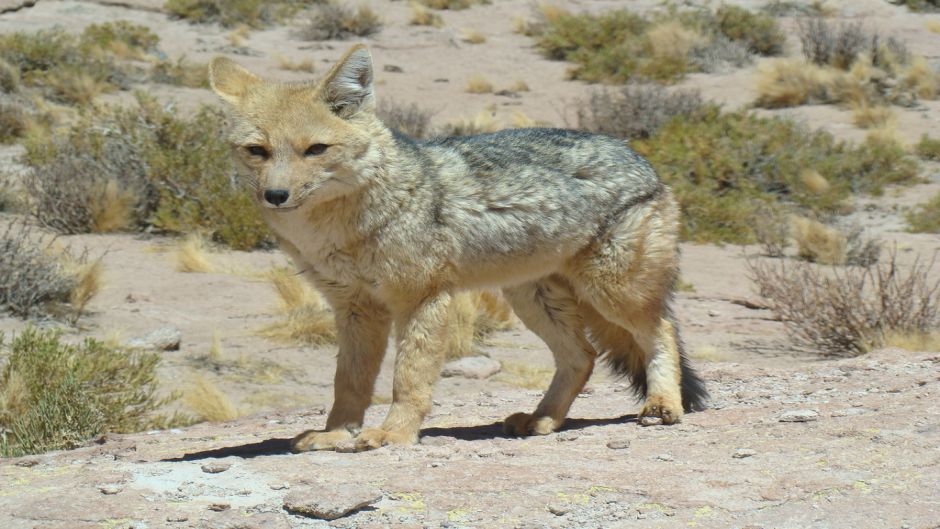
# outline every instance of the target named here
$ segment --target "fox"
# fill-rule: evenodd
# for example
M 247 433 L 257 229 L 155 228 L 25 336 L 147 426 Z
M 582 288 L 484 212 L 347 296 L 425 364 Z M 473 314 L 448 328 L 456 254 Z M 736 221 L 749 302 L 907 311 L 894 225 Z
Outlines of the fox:
M 335 317 L 338 344 L 332 405 L 323 430 L 306 430 L 291 440 L 292 451 L 333 450 L 340 446 L 360 450 L 417 442 L 444 359 L 442 344 L 447 332 L 448 307 L 456 295 L 473 290 L 499 289 L 520 321 L 546 344 L 556 363 L 552 380 L 533 413 L 515 412 L 502 422 L 507 436 L 547 435 L 559 429 L 599 358 L 628 379 L 638 398 L 646 398 L 636 420 L 642 425 L 679 423 L 685 412 L 703 409 L 709 394 L 685 353 L 672 303 L 679 263 L 679 205 L 650 164 L 620 139 L 574 130 L 546 128 L 516 129 L 472 136 L 415 139 L 386 126 L 377 115 L 372 55 L 363 43 L 350 48 L 321 80 L 297 82 L 266 81 L 226 57 L 215 57 L 209 64 L 210 86 L 230 110 L 229 140 L 237 168 L 281 248 L 327 300 Z M 380 428 L 367 428 L 362 424 L 390 338 L 395 342 L 392 403 Z

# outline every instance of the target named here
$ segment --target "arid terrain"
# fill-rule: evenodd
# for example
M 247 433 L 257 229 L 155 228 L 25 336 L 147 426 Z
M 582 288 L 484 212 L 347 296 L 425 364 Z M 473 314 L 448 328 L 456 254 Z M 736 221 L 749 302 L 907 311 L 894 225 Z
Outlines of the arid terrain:
M 62 327 L 67 341 L 89 336 L 121 343 L 169 326 L 180 333 L 179 348 L 160 352 L 160 392 L 187 392 L 197 376 L 208 378 L 231 402 L 240 418 L 177 429 L 105 436 L 79 449 L 0 460 L 0 528 L 535 527 L 569 528 L 668 527 L 937 529 L 940 520 L 940 352 L 882 348 L 856 358 L 835 359 L 791 340 L 783 323 L 760 301 L 748 273 L 747 256 L 758 252 L 754 246 L 682 244 L 682 287 L 676 302 L 686 346 L 713 395 L 709 410 L 687 415 L 679 426 L 639 427 L 635 415 L 638 405 L 625 384 L 600 367 L 574 405 L 565 430 L 541 438 L 504 438 L 499 423 L 508 414 L 533 408 L 551 372 L 551 353 L 521 324 L 492 333 L 476 347 L 503 367 L 484 380 L 457 375 L 441 379 L 419 445 L 356 453 L 326 452 L 289 454 L 286 440 L 307 428 L 322 428 L 331 400 L 335 345 L 308 346 L 264 337 L 260 330 L 281 318 L 278 296 L 263 272 L 290 263 L 278 250 L 234 251 L 215 247 L 208 255 L 215 271 L 194 273 L 177 271 L 178 239 L 149 233 L 62 235 L 59 242 L 102 258 L 103 287 L 74 327 L 43 319 L 39 325 Z M 0 2 L 0 34 L 62 26 L 76 32 L 93 23 L 122 19 L 147 26 L 160 37 L 160 52 L 199 64 L 224 54 L 266 77 L 293 81 L 322 75 L 353 41 L 367 42 L 375 60 L 377 98 L 430 109 L 434 126 L 486 112 L 507 125 L 517 112 L 549 126 L 575 126 L 575 105 L 597 86 L 567 78 L 568 63 L 546 59 L 527 36 L 514 32 L 515 17 L 530 17 L 535 8 L 529 0 L 497 0 L 458 11 L 441 11 L 443 27 L 409 25 L 410 7 L 405 1 L 368 0 L 385 25 L 367 38 L 308 42 L 293 36 L 300 20 L 248 32 L 233 45 L 232 29 L 169 17 L 161 0 Z M 920 161 L 922 182 L 855 199 L 849 219 L 896 252 L 901 265 L 931 258 L 940 248 L 940 234 L 909 233 L 904 212 L 940 192 L 940 163 Z M 940 13 L 915 13 L 882 0 L 827 0 L 833 20 L 860 21 L 899 39 L 936 69 L 940 66 L 940 35 L 927 27 L 940 24 Z M 751 105 L 763 57 L 751 65 L 725 72 L 689 74 L 675 89 L 693 88 L 731 110 Z M 866 137 L 848 110 L 831 104 L 755 111 L 789 117 L 854 143 Z M 895 108 L 897 136 L 912 145 L 924 134 L 940 135 L 940 100 Z M 135 85 L 184 114 L 202 104 L 217 104 L 210 90 L 157 84 Z M 643 12 L 661 6 L 658 0 L 554 2 L 574 12 L 628 8 Z M 392 351 L 387 354 L 367 422 L 378 424 L 391 399 Z M 0 145 L 0 168 L 9 173 L 22 172 L 20 144 Z M 795 17 L 782 17 L 788 56 L 799 56 Z M 497 93 L 466 93 L 467 81 L 477 73 L 492 81 Z M 22 318 L 0 315 L 0 330 L 10 336 L 28 326 Z M 312 59 L 314 73 L 284 70 L 280 62 Z M 126 104 L 133 98 L 129 90 L 100 95 L 101 103 Z M 485 43 L 469 44 L 460 37 L 468 29 L 485 34 Z M 332 510 L 345 515 L 330 523 L 310 514 Z M 530 91 L 498 93 L 521 79 Z M 728 1 L 755 10 L 768 1 Z M 172 405 L 187 413 L 185 399 Z

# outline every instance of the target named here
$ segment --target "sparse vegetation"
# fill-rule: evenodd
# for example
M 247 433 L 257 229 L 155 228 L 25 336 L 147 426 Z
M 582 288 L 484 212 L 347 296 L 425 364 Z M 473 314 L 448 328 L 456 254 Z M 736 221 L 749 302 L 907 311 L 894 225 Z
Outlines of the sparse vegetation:
M 596 90 L 578 107 L 577 116 L 579 128 L 602 134 L 631 139 L 641 139 L 648 138 L 658 131 L 664 124 L 677 116 L 695 116 L 703 109 L 704 103 L 699 93 L 695 91 L 668 92 L 660 85 L 629 83 L 620 88 Z
M 29 117 L 23 105 L 12 99 L 0 98 L 0 144 L 11 142 L 21 137 L 25 134 L 29 124 Z
M 91 339 L 77 345 L 63 343 L 58 333 L 30 327 L 14 337 L 8 346 L 0 338 L 0 346 L 10 354 L 0 377 L 0 454 L 9 457 L 75 447 L 105 432 L 129 432 L 166 427 L 183 422 L 184 418 L 157 414 L 157 410 L 174 399 L 175 395 L 163 398 L 157 395 L 156 370 L 160 357 L 153 353 L 124 351 Z
M 461 39 L 464 42 L 471 44 L 481 44 L 486 42 L 486 36 L 480 32 L 476 30 L 471 29 L 467 29 L 462 32 Z
M 315 69 L 312 59 L 308 58 L 294 61 L 279 55 L 277 58 L 278 65 L 282 70 L 307 72 L 308 73 L 313 73 Z
M 925 159 L 935 161 L 940 161 L 940 140 L 931 138 L 925 133 L 915 147 L 915 151 L 917 155 Z
M 208 273 L 217 271 L 217 266 L 211 261 L 205 238 L 199 232 L 188 235 L 179 241 L 178 245 L 175 252 L 176 268 L 177 271 L 187 273 Z
M 299 31 L 298 36 L 304 40 L 323 40 L 344 39 L 356 36 L 362 37 L 377 33 L 382 27 L 382 22 L 377 13 L 365 4 L 361 5 L 354 9 L 340 2 L 329 1 L 317 6 L 307 25 Z
M 433 9 L 444 10 L 463 10 L 475 5 L 488 4 L 492 1 L 490 0 L 417 0 L 422 4 Z
M 477 94 L 492 93 L 494 88 L 491 82 L 482 75 L 477 73 L 472 75 L 468 80 L 465 92 Z
M 940 10 L 940 0 L 888 0 L 897 5 L 903 5 L 914 11 L 936 11 Z
M 519 31 L 538 37 L 538 45 L 549 58 L 577 63 L 578 67 L 571 71 L 571 77 L 588 81 L 621 83 L 638 79 L 672 82 L 682 78 L 686 73 L 720 68 L 719 64 L 743 63 L 746 59 L 740 48 L 762 55 L 780 54 L 785 37 L 774 19 L 766 15 L 754 13 L 738 7 L 723 6 L 714 12 L 704 9 L 680 11 L 672 8 L 646 17 L 625 9 L 609 11 L 598 15 L 569 13 L 558 8 L 543 5 L 537 13 L 538 20 L 518 27 Z M 738 50 L 728 43 L 736 43 Z
M 907 213 L 906 217 L 912 232 L 933 233 L 940 233 L 940 194 L 937 194 L 927 202 L 918 206 Z
M 412 25 L 438 27 L 442 27 L 444 24 L 443 18 L 438 14 L 430 10 L 426 5 L 416 2 L 412 2 L 410 6 L 411 12 L 410 22 Z
M 243 24 L 255 28 L 262 28 L 287 19 L 308 6 L 320 3 L 320 0 L 276 0 L 272 1 L 258 0 L 167 0 L 164 4 L 164 9 L 172 15 L 198 23 L 218 23 L 227 27 L 235 27 Z
M 794 262 L 782 259 L 772 261 L 752 260 L 749 264 L 751 277 L 761 295 L 770 301 L 773 309 L 781 318 L 794 338 L 801 344 L 818 348 L 829 355 L 857 355 L 883 345 L 887 336 L 928 334 L 936 331 L 940 322 L 940 283 L 931 279 L 935 261 L 925 263 L 918 261 L 907 267 L 898 264 L 896 251 L 892 251 L 888 259 L 868 267 L 826 268 L 803 262 Z
M 32 198 L 32 212 L 40 222 L 62 233 L 84 233 L 108 226 L 110 230 L 123 228 L 122 223 L 104 220 L 129 218 L 129 227 L 147 227 L 177 233 L 189 233 L 200 230 L 210 234 L 213 239 L 237 249 L 247 249 L 271 244 L 269 233 L 249 195 L 237 185 L 228 145 L 223 140 L 223 116 L 219 110 L 204 107 L 189 118 L 178 118 L 172 109 L 140 94 L 136 108 L 102 110 L 95 118 L 88 116 L 50 142 L 41 138 L 26 142 L 27 154 L 25 158 L 31 169 L 25 179 Z M 117 216 L 115 210 L 129 213 Z
M 301 274 L 286 268 L 272 268 L 267 276 L 279 296 L 280 304 L 279 310 L 282 319 L 260 330 L 260 335 L 284 341 L 297 342 L 309 345 L 318 345 L 335 342 L 336 332 L 333 315 L 320 295 Z
M 807 4 L 803 1 L 783 0 L 773 0 L 761 8 L 762 12 L 772 16 L 780 17 L 785 16 L 828 16 L 834 10 L 826 5 L 826 0 L 813 0 Z
M 485 111 L 479 112 L 476 116 L 469 118 L 462 118 L 450 121 L 442 126 L 438 133 L 441 136 L 467 136 L 494 132 L 504 128 L 496 118 L 493 112 Z
M 195 413 L 199 420 L 203 421 L 218 422 L 234 420 L 240 415 L 238 410 L 226 394 L 219 389 L 210 379 L 203 375 L 197 374 L 192 379 L 183 396 L 184 403 Z
M 839 230 L 815 220 L 802 217 L 793 217 L 792 222 L 792 234 L 797 246 L 798 256 L 808 261 L 828 265 L 841 265 L 845 263 L 848 243 L 846 236 Z
M 383 100 L 378 104 L 377 113 L 378 117 L 389 127 L 400 131 L 414 138 L 424 138 L 430 133 L 430 122 L 433 112 L 426 110 L 414 103 L 406 105 L 388 100 Z

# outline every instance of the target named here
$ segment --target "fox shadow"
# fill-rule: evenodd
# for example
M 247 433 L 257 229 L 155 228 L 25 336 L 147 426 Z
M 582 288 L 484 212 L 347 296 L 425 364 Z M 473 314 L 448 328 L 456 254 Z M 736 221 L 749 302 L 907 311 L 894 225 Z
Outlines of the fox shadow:
M 259 442 L 188 453 L 178 457 L 162 459 L 163 462 L 181 462 L 234 456 L 246 459 L 262 456 L 281 455 L 291 453 L 290 444 L 292 438 L 271 438 Z M 421 438 L 438 437 L 445 437 L 468 441 L 475 441 L 505 438 L 514 438 L 514 436 L 504 433 L 502 420 L 491 423 L 467 426 L 433 427 L 421 429 Z M 593 419 L 581 418 L 568 418 L 560 431 L 579 430 L 592 427 L 624 424 L 637 421 L 636 413 L 618 417 Z

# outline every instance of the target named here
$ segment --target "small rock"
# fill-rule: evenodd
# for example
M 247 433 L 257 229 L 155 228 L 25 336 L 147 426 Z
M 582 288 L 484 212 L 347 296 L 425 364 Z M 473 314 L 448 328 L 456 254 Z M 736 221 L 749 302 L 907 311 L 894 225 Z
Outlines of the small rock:
M 571 510 L 567 504 L 558 503 L 554 503 L 547 506 L 547 510 L 553 514 L 557 516 L 562 516 L 568 513 Z
M 182 336 L 181 332 L 178 328 L 171 326 L 161 328 L 157 329 L 141 337 L 130 340 L 126 343 L 126 346 L 132 348 L 169 351 L 179 349 Z
M 403 69 L 399 66 L 389 64 L 383 67 L 383 71 L 387 72 L 396 73 L 402 73 Z
M 229 510 L 231 506 L 227 503 L 212 503 L 208 506 L 210 510 L 218 512 Z
M 662 424 L 662 418 L 653 416 L 643 416 L 639 421 L 640 425 L 645 426 L 653 426 Z
M 659 454 L 655 456 L 656 460 L 669 462 L 674 461 L 674 457 L 669 454 Z
M 291 485 L 287 482 L 283 482 L 281 483 L 272 483 L 268 485 L 270 489 L 275 490 L 282 490 L 289 489 Z
M 166 521 L 169 522 L 184 522 L 188 521 L 188 517 L 184 515 L 170 515 L 166 517 Z
M 579 432 L 570 430 L 566 431 L 563 431 L 556 434 L 556 441 L 562 442 L 571 441 L 577 440 L 580 436 Z
M 35 458 L 25 458 L 18 460 L 15 464 L 16 466 L 21 467 L 29 468 L 35 466 L 39 463 L 39 460 Z
M 97 487 L 99 491 L 103 494 L 108 495 L 113 495 L 123 491 L 123 487 L 119 484 L 110 483 L 108 484 L 99 484 Z
M 718 311 L 714 310 L 708 310 L 707 314 L 711 317 L 717 317 L 721 315 L 722 314 Z
M 499 372 L 501 368 L 500 362 L 484 356 L 474 356 L 472 357 L 466 357 L 447 363 L 444 367 L 441 373 L 443 377 L 460 377 L 472 379 L 485 379 Z
M 449 81 L 449 79 L 445 78 L 437 78 L 432 81 L 435 83 L 448 83 Z
M 800 410 L 793 410 L 787 411 L 781 414 L 778 419 L 781 422 L 808 422 L 818 420 L 818 413 L 812 410 L 806 409 L 802 409 Z
M 738 448 L 732 455 L 733 458 L 741 459 L 751 457 L 757 454 L 756 450 L 751 449 L 747 448 Z
M 381 500 L 382 494 L 378 489 L 356 485 L 349 484 L 345 485 L 332 486 L 315 489 L 309 487 L 292 491 L 284 498 L 284 507 L 288 512 L 313 518 L 328 520 L 333 520 L 366 507 Z
M 628 439 L 612 439 L 606 443 L 607 448 L 614 450 L 620 450 L 629 448 L 631 441 Z
M 214 462 L 205 463 L 201 467 L 202 471 L 208 473 L 214 474 L 223 472 L 227 470 L 231 467 L 231 463 L 214 461 Z

